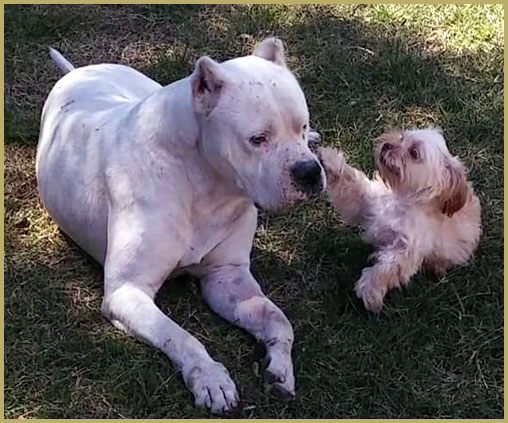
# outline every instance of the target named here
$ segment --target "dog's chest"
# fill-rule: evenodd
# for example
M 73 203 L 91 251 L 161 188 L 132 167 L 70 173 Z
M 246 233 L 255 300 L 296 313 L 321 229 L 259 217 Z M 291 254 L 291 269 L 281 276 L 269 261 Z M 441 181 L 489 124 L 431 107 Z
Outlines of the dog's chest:
M 180 267 L 198 266 L 208 254 L 219 245 L 228 239 L 238 228 L 240 218 L 247 210 L 251 205 L 245 198 L 231 197 L 227 197 L 212 194 L 204 197 L 193 204 L 190 220 L 191 233 L 186 251 L 180 262 Z

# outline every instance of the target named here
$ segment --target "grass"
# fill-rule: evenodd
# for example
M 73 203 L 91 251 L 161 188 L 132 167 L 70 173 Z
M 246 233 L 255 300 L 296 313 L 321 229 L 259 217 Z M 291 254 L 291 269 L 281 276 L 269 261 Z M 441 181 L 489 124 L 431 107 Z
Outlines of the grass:
M 112 328 L 99 314 L 102 285 L 101 268 L 60 233 L 38 201 L 34 173 L 34 159 L 41 105 L 59 74 L 47 56 L 47 45 L 56 46 L 77 65 L 105 62 L 129 63 L 164 84 L 188 74 L 200 53 L 221 60 L 250 52 L 254 43 L 271 34 L 281 36 L 287 45 L 288 62 L 303 84 L 314 124 L 324 133 L 323 144 L 343 147 L 352 163 L 371 171 L 373 167 L 371 140 L 387 127 L 435 124 L 444 128 L 451 151 L 464 159 L 483 205 L 484 235 L 474 260 L 439 279 L 422 272 L 407 289 L 392 293 L 380 318 L 366 312 L 351 290 L 370 254 L 357 229 L 345 226 L 324 197 L 298 206 L 285 216 L 261 216 L 252 257 L 252 269 L 267 294 L 284 310 L 295 328 L 294 362 L 297 381 L 297 399 L 288 403 L 278 402 L 265 395 L 256 364 L 264 353 L 250 336 L 215 316 L 201 300 L 195 280 L 184 277 L 167 283 L 156 301 L 165 312 L 204 343 L 215 358 L 226 364 L 239 389 L 243 403 L 232 415 L 239 418 L 503 418 L 503 100 L 504 8 L 499 5 L 258 6 L 98 5 L 7 5 L 5 13 L 5 418 L 158 418 L 203 417 L 207 413 L 193 408 L 191 397 L 165 355 Z

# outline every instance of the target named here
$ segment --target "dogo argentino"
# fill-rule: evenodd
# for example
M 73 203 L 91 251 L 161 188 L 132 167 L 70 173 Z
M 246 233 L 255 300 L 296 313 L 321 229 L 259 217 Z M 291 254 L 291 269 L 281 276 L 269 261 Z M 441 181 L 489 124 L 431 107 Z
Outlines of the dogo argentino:
M 65 75 L 54 86 L 43 108 L 36 163 L 39 192 L 44 205 L 62 230 L 104 267 L 104 294 L 101 312 L 113 325 L 162 350 L 182 373 L 184 382 L 194 395 L 196 405 L 209 407 L 213 413 L 225 412 L 236 406 L 239 398 L 234 383 L 223 365 L 212 359 L 203 345 L 164 314 L 154 303 L 155 295 L 167 277 L 183 270 L 200 278 L 203 297 L 216 313 L 248 331 L 266 347 L 266 376 L 271 390 L 284 397 L 294 396 L 295 388 L 291 351 L 294 336 L 291 325 L 281 310 L 266 298 L 250 271 L 250 255 L 257 218 L 256 206 L 268 210 L 282 210 L 325 189 L 325 172 L 307 145 L 312 133 L 305 97 L 296 79 L 286 66 L 282 42 L 272 37 L 259 44 L 251 55 L 219 63 L 206 56 L 199 59 L 191 76 L 164 87 L 130 67 L 113 64 L 92 65 L 76 68 L 54 49 L 49 50 L 53 59 Z

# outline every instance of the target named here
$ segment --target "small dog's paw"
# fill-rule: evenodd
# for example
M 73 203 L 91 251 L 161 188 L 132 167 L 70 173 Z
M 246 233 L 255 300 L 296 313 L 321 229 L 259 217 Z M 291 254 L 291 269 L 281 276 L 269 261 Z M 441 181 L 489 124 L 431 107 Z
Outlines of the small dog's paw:
M 274 352 L 269 352 L 264 360 L 265 367 L 264 376 L 264 380 L 266 384 L 267 391 L 273 396 L 279 399 L 286 400 L 294 398 L 295 394 L 295 381 L 293 373 L 293 367 L 290 356 L 286 354 Z
M 386 292 L 384 288 L 376 285 L 375 281 L 372 280 L 370 273 L 370 269 L 365 269 L 363 272 L 361 277 L 356 284 L 355 288 L 355 292 L 358 298 L 362 299 L 365 307 L 368 310 L 375 313 L 379 313 L 381 311 L 383 304 L 383 300 Z
M 317 152 L 318 158 L 323 166 L 327 175 L 329 179 L 333 178 L 337 178 L 340 176 L 345 160 L 342 152 L 336 149 L 328 147 L 320 147 Z
M 309 128 L 308 143 L 310 145 L 314 145 L 320 142 L 321 140 L 321 135 L 317 130 L 312 127 Z
M 432 260 L 428 259 L 424 260 L 423 265 L 426 269 L 434 273 L 438 277 L 440 278 L 445 276 L 449 268 L 453 266 L 453 262 L 443 259 L 439 259 L 433 258 Z

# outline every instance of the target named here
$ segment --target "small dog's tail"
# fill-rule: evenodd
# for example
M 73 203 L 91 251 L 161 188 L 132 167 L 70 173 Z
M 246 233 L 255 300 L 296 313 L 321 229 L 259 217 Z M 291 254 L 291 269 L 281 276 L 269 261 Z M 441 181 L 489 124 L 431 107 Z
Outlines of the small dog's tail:
M 51 47 L 49 47 L 49 52 L 51 57 L 58 67 L 63 73 L 67 73 L 70 72 L 76 68 L 59 52 Z

